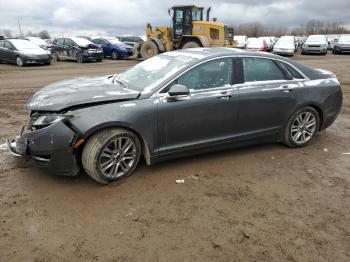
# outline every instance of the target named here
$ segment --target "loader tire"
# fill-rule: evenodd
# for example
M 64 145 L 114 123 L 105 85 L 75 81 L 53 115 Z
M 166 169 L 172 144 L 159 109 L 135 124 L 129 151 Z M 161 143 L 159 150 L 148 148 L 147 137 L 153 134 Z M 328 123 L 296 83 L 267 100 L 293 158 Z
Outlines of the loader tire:
M 146 41 L 146 42 L 142 44 L 141 49 L 141 55 L 144 60 L 148 59 L 159 54 L 159 51 L 157 45 L 152 41 Z
M 195 41 L 190 41 L 188 42 L 183 45 L 183 49 L 190 48 L 197 48 L 202 46 L 197 42 Z

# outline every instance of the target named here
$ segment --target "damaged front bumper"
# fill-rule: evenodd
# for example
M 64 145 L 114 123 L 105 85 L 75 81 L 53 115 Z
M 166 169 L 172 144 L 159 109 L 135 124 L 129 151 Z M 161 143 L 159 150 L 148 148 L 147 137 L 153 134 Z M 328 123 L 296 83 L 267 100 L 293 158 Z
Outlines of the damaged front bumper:
M 78 175 L 80 168 L 78 164 L 76 150 L 72 147 L 78 136 L 76 133 L 62 121 L 60 121 L 47 127 L 38 130 L 30 131 L 27 126 L 23 127 L 20 135 L 15 139 L 7 139 L 6 143 L 9 151 L 13 155 L 24 159 L 36 166 L 45 168 L 50 173 L 58 175 L 73 176 Z

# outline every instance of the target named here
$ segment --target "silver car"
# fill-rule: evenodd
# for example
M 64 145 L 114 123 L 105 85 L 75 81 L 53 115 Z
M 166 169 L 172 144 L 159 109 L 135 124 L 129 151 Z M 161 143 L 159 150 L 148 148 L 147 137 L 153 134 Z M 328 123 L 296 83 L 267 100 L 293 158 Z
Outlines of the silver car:
M 301 53 L 302 55 L 310 53 L 313 53 L 325 55 L 327 54 L 328 44 L 327 39 L 325 35 L 310 35 L 303 44 Z

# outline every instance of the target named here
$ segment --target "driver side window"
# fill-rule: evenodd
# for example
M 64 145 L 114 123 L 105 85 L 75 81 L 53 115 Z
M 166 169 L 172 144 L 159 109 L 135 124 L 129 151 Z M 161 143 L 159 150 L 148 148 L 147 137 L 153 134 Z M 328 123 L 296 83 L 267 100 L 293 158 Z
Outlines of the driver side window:
M 222 87 L 226 85 L 232 85 L 233 67 L 232 58 L 221 58 L 223 59 L 218 59 L 204 63 L 194 68 L 187 72 L 178 79 L 178 84 L 184 85 L 193 90 L 198 90 L 211 88 Z

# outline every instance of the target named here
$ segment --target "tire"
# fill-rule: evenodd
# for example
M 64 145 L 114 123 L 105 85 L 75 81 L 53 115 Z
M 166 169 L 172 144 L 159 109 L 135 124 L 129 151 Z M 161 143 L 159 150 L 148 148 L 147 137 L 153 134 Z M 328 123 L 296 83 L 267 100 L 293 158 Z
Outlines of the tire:
M 79 53 L 76 55 L 76 59 L 78 63 L 84 63 L 84 59 L 82 55 Z
M 19 56 L 16 57 L 16 62 L 17 66 L 22 67 L 23 67 L 24 63 L 23 59 Z
M 51 57 L 51 62 L 55 62 L 59 61 L 59 57 L 57 53 L 53 52 L 51 55 L 52 59 Z
M 202 46 L 197 42 L 195 41 L 190 41 L 188 42 L 183 45 L 183 49 L 192 48 L 197 48 Z
M 305 55 L 305 52 L 303 51 L 301 51 L 301 55 Z
M 114 50 L 111 55 L 111 58 L 114 60 L 118 60 L 119 59 L 119 55 L 117 51 L 115 50 Z
M 141 153 L 141 144 L 139 138 L 133 133 L 127 130 L 120 128 L 110 128 L 108 129 L 102 130 L 93 135 L 87 142 L 83 150 L 82 157 L 82 164 L 85 171 L 92 179 L 101 184 L 105 184 L 125 178 L 131 175 L 135 169 L 139 161 Z
M 283 143 L 289 147 L 293 148 L 297 147 L 301 147 L 305 146 L 310 143 L 313 138 L 317 133 L 319 129 L 320 123 L 320 118 L 318 112 L 314 108 L 310 107 L 304 107 L 293 114 L 290 118 L 284 130 Z
M 157 45 L 152 41 L 146 41 L 146 42 L 142 44 L 141 49 L 141 55 L 144 60 L 148 59 L 159 54 L 159 51 Z

